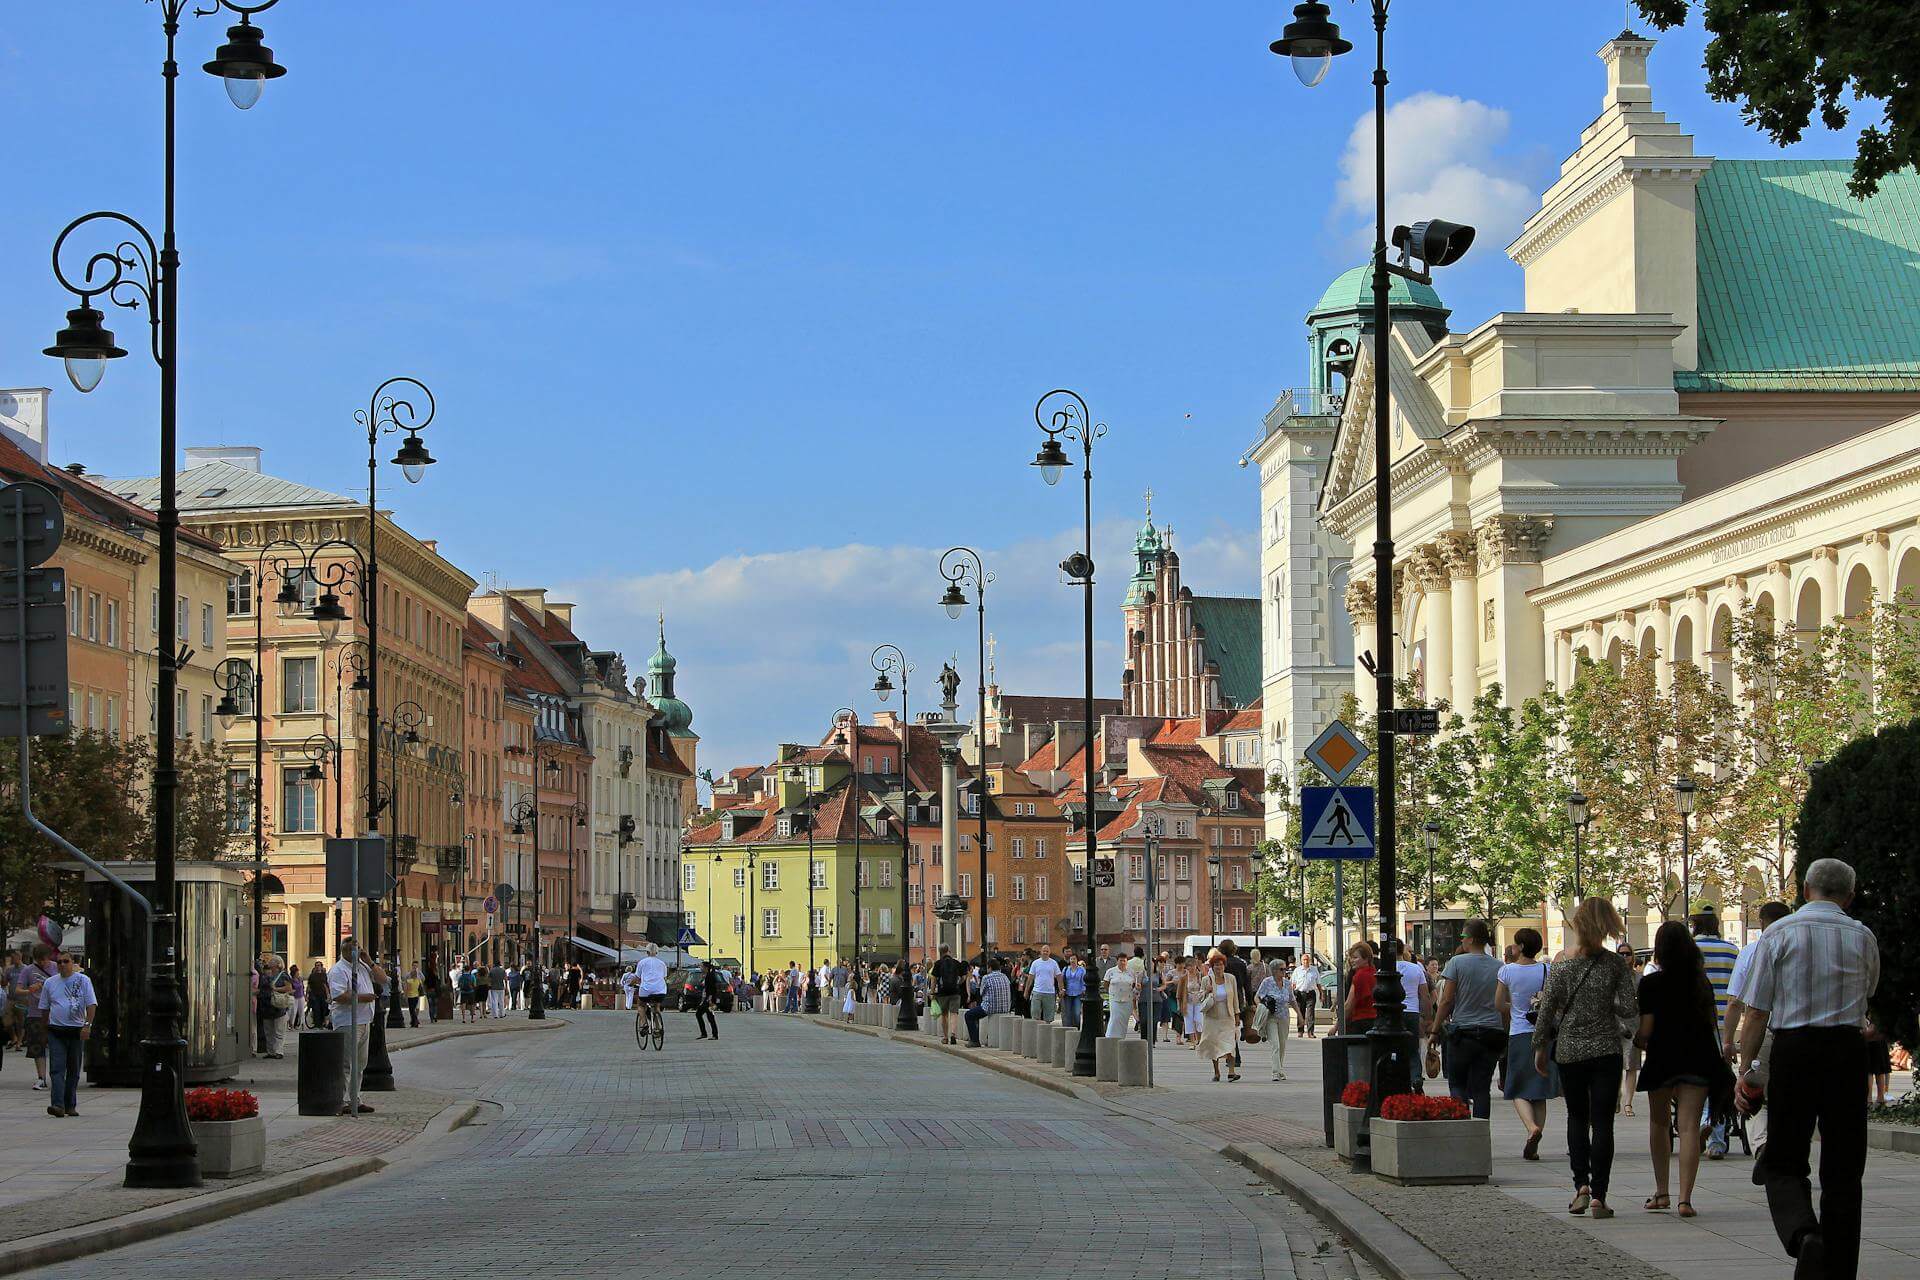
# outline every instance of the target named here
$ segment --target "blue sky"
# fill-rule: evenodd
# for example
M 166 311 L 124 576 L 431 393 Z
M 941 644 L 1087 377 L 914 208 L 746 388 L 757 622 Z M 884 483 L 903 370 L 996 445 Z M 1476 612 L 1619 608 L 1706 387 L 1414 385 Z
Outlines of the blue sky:
M 829 0 L 747 3 L 286 0 L 260 20 L 287 74 L 244 114 L 200 71 L 224 24 L 189 18 L 181 37 L 182 444 L 259 444 L 271 472 L 344 491 L 360 482 L 352 412 L 391 373 L 418 374 L 440 397 L 429 483 L 385 488 L 401 520 L 469 570 L 578 600 L 581 633 L 642 665 L 662 608 L 708 764 L 763 760 L 776 740 L 814 736 L 839 704 L 871 711 L 869 649 L 886 640 L 910 651 L 923 689 L 955 649 L 972 684 L 971 630 L 938 611 L 937 553 L 964 540 L 988 554 L 1001 683 L 1020 692 L 1078 689 L 1079 605 L 1053 568 L 1078 535 L 1075 496 L 1037 481 L 1032 401 L 1054 385 L 1079 388 L 1111 427 L 1096 458 L 1102 693 L 1117 689 L 1117 602 L 1145 488 L 1174 527 L 1187 581 L 1201 594 L 1255 592 L 1255 480 L 1234 465 L 1278 391 L 1304 379 L 1302 315 L 1333 275 L 1364 258 L 1372 178 L 1364 145 L 1369 70 L 1353 55 L 1310 92 L 1268 50 L 1291 6 L 1242 0 L 925 5 Z M 0 95 L 12 177 L 0 220 L 0 386 L 54 385 L 53 456 L 109 474 L 151 473 L 156 376 L 130 359 L 84 400 L 40 354 L 65 306 L 45 256 L 64 221 L 93 207 L 159 220 L 159 13 L 132 0 L 12 6 L 0 35 Z M 1398 4 L 1390 36 L 1393 209 L 1477 223 L 1474 253 L 1437 282 L 1459 329 L 1521 304 L 1519 273 L 1501 252 L 1598 108 L 1603 76 L 1593 52 L 1623 25 L 1620 3 Z M 1653 56 L 1654 103 L 1691 129 L 1707 155 L 1771 155 L 1733 108 L 1704 99 L 1698 27 L 1667 34 Z M 1801 153 L 1850 155 L 1851 140 L 1813 130 Z M 1363 35 L 1363 10 L 1335 0 L 1335 18 Z

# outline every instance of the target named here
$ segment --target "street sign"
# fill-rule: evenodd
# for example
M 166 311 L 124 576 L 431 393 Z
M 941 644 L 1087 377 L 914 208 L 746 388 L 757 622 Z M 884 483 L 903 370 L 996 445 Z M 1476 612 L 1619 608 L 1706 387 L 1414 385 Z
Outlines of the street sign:
M 59 497 L 45 486 L 23 481 L 0 488 L 0 732 L 12 737 L 22 730 L 35 735 L 60 735 L 68 732 L 68 622 L 65 569 L 40 567 L 59 548 L 64 534 L 64 516 Z M 25 703 L 20 699 L 24 674 Z
M 1440 733 L 1439 709 L 1430 707 L 1394 708 L 1393 719 L 1393 731 L 1396 736 L 1431 736 Z
M 484 913 L 490 916 L 498 912 L 500 905 L 496 897 L 490 895 L 483 901 L 482 908 Z
M 1303 856 L 1309 859 L 1368 860 L 1374 858 L 1374 792 L 1371 787 L 1302 787 L 1301 792 L 1300 827 Z
M 1337 719 L 1328 725 L 1303 753 L 1308 762 L 1312 764 L 1336 786 L 1343 784 L 1369 755 L 1368 747 L 1341 721 Z
M 325 893 L 328 898 L 351 899 L 354 895 L 354 860 L 357 852 L 359 862 L 358 881 L 359 896 L 363 900 L 376 900 L 384 897 L 384 889 L 389 880 L 386 864 L 386 845 L 383 837 L 377 836 L 329 838 L 324 841 L 325 859 Z
M 515 891 L 512 885 L 502 882 L 495 886 L 492 897 L 503 905 L 510 904 L 515 896 Z
M 1097 888 L 1113 888 L 1116 883 L 1115 857 L 1096 857 L 1094 861 L 1093 876 L 1093 885 Z
M 699 946 L 703 947 L 707 945 L 691 925 L 683 925 L 679 931 L 675 946 L 680 947 Z

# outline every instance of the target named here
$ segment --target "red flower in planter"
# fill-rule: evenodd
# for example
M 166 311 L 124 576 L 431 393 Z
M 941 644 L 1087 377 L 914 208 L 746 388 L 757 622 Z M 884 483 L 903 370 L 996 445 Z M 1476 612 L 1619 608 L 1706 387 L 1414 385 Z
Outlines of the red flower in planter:
M 1346 1085 L 1340 1096 L 1341 1105 L 1359 1109 L 1366 1109 L 1370 1094 L 1370 1084 L 1365 1081 L 1352 1081 Z
M 196 1088 L 184 1091 L 189 1121 L 224 1122 L 251 1118 L 259 1114 L 258 1098 L 249 1091 L 242 1089 Z
M 1470 1108 L 1466 1102 L 1447 1096 L 1436 1096 L 1408 1093 L 1390 1096 L 1383 1101 L 1380 1113 L 1384 1120 L 1395 1121 L 1459 1120 L 1470 1118 Z

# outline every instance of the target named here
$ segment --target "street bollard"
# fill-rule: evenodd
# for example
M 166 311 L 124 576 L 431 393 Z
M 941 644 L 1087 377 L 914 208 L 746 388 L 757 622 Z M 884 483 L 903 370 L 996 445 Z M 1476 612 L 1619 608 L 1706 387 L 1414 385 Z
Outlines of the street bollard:
M 1101 1037 L 1096 1038 L 1095 1080 L 1099 1081 L 1118 1082 L 1118 1046 L 1131 1042 L 1129 1037 Z
M 1054 1028 L 1052 1064 L 1058 1068 L 1070 1068 L 1073 1055 L 1077 1045 L 1078 1031 L 1076 1027 L 1061 1025 Z
M 1115 1041 L 1115 1081 L 1124 1086 L 1145 1087 L 1148 1082 L 1148 1063 L 1149 1043 L 1136 1037 Z

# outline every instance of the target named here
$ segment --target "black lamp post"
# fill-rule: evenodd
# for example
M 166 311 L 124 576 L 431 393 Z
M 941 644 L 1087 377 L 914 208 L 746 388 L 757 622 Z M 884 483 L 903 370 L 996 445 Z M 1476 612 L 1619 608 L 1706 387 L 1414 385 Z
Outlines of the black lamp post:
M 1590 806 L 1587 796 L 1576 790 L 1568 792 L 1565 798 L 1566 813 L 1574 835 L 1573 896 L 1576 907 L 1583 894 L 1582 860 L 1584 832 L 1590 819 Z
M 634 905 L 629 902 L 629 895 L 624 886 L 624 875 L 627 847 L 635 841 L 638 823 L 633 815 L 624 814 L 619 817 L 616 833 L 616 891 L 614 903 L 614 916 L 616 927 L 616 965 L 624 964 L 624 922 Z
M 544 974 L 540 954 L 540 869 L 538 864 L 539 840 L 538 806 L 536 797 L 521 797 L 508 813 L 512 821 L 511 834 L 517 838 L 526 838 L 531 827 L 534 862 L 532 876 L 533 885 L 529 916 L 528 933 L 523 935 L 522 945 L 529 955 L 534 971 L 524 979 L 529 993 L 528 1020 L 545 1020 Z M 516 852 L 516 882 L 525 853 L 523 848 Z M 516 884 L 516 903 L 527 895 L 524 886 Z M 536 767 L 535 774 L 537 786 L 538 771 Z
M 1210 930 L 1211 945 L 1217 948 L 1222 919 L 1220 900 L 1223 888 L 1223 856 L 1215 852 L 1207 854 L 1205 859 L 1208 869 Z M 1147 865 L 1147 874 L 1150 879 L 1155 875 L 1156 868 L 1150 858 Z
M 1691 777 L 1682 775 L 1672 783 L 1676 808 L 1681 820 L 1683 874 L 1682 878 L 1681 915 L 1683 919 L 1691 912 L 1690 846 L 1690 820 L 1695 810 L 1699 788 Z
M 898 646 L 883 643 L 873 650 L 870 661 L 877 674 L 872 690 L 882 702 L 887 701 L 894 686 L 891 677 L 898 673 L 901 698 L 900 769 L 902 795 L 900 864 L 901 870 L 901 916 L 902 960 L 906 959 L 907 882 L 910 863 L 910 835 L 912 800 L 909 761 L 910 749 L 909 680 L 913 667 Z M 897 1030 L 914 1030 L 918 1025 L 909 964 L 903 973 L 896 1026 Z
M 160 245 L 140 223 L 120 212 L 100 211 L 76 219 L 61 232 L 52 250 L 55 277 L 79 302 L 45 354 L 63 359 L 71 384 L 83 394 L 98 386 L 107 360 L 125 356 L 92 301 L 101 295 L 117 306 L 148 311 L 151 353 L 160 371 L 159 473 L 157 511 L 159 590 L 164 602 L 157 641 L 156 761 L 153 782 L 154 888 L 150 918 L 142 1095 L 124 1177 L 128 1187 L 170 1188 L 200 1185 L 197 1150 L 186 1120 L 183 1084 L 185 1046 L 179 1027 L 182 999 L 176 953 L 176 869 L 178 796 L 176 694 L 181 657 L 176 615 L 179 522 L 175 478 L 177 424 L 179 256 L 175 225 L 177 33 L 189 0 L 160 0 L 166 53 L 163 62 L 163 218 Z M 230 98 L 242 108 L 254 104 L 265 81 L 284 74 L 249 19 L 277 1 L 248 5 L 231 0 L 207 0 L 195 14 L 208 17 L 226 10 L 241 18 L 205 70 L 226 80 Z M 61 250 L 75 229 L 117 223 L 107 233 L 113 247 L 89 254 L 78 285 L 61 268 Z
M 388 379 L 376 387 L 365 410 L 355 410 L 355 422 L 366 431 L 368 480 L 366 550 L 360 566 L 367 649 L 366 677 L 368 738 L 366 824 L 368 835 L 380 834 L 381 804 L 377 795 L 380 710 L 380 664 L 378 524 L 378 449 L 380 436 L 404 431 L 406 437 L 393 460 L 409 483 L 419 483 L 432 459 L 418 433 L 432 423 L 436 406 L 431 391 L 414 377 L 402 376 Z M 376 1016 L 370 1033 L 366 1073 L 369 1088 L 393 1089 L 393 1073 L 382 1020 Z M 397 902 L 389 918 L 387 945 L 390 985 L 398 980 Z M 403 1026 L 397 1000 L 391 999 L 387 1026 Z M 401 888 L 397 877 L 391 891 L 396 900 Z M 397 803 L 397 792 L 389 788 L 389 803 Z
M 940 570 L 948 585 L 940 601 L 950 619 L 958 620 L 968 603 L 962 584 L 970 580 L 974 583 L 977 626 L 979 674 L 978 689 L 978 712 L 975 730 L 980 797 L 978 833 L 978 871 L 982 892 L 979 901 L 982 970 L 985 966 L 988 906 L 984 891 L 987 874 L 987 809 L 985 795 L 986 645 L 984 610 L 986 588 L 995 578 L 985 570 L 979 553 L 966 545 L 948 549 L 941 559 Z
M 1441 828 L 1436 820 L 1429 820 L 1423 825 L 1422 836 L 1427 858 L 1427 912 L 1428 934 L 1426 938 L 1426 951 L 1430 957 L 1435 952 L 1436 920 L 1435 862 Z
M 854 711 L 849 707 L 840 707 L 834 714 L 834 722 L 839 728 L 838 736 L 847 750 L 850 767 L 850 786 L 848 803 L 851 807 L 854 844 L 853 855 L 853 901 L 855 916 L 854 946 L 850 969 L 858 973 L 862 932 L 860 921 L 861 885 L 861 852 L 860 773 L 858 755 L 858 737 Z M 839 901 L 837 886 L 834 900 L 836 918 Z M 845 936 L 835 933 L 837 941 Z
M 806 793 L 803 803 L 807 844 L 807 863 L 806 868 L 808 912 L 807 932 L 809 963 L 803 1011 L 811 1015 L 820 1011 L 818 968 L 815 946 L 817 931 L 815 923 L 815 864 L 814 819 L 817 811 L 809 766 L 797 765 L 785 769 L 787 780 L 801 783 Z
M 1094 613 L 1094 563 L 1091 554 L 1091 457 L 1094 441 L 1105 434 L 1106 425 L 1093 422 L 1086 402 L 1077 392 L 1057 388 L 1037 400 L 1033 416 L 1047 437 L 1032 463 L 1049 486 L 1056 485 L 1070 460 L 1061 442 L 1063 437 L 1079 442 L 1083 456 L 1083 549 L 1070 555 L 1060 566 L 1069 581 L 1083 587 L 1084 722 L 1086 829 L 1085 863 L 1086 893 L 1086 948 L 1090 962 L 1096 954 L 1097 939 L 1095 891 L 1098 829 L 1097 792 L 1100 765 L 1095 752 Z M 1095 1045 L 1103 1029 L 1098 970 L 1091 973 L 1072 1068 L 1074 1076 L 1095 1076 Z
M 567 957 L 570 962 L 576 958 L 576 949 L 572 940 L 574 928 L 578 927 L 578 907 L 576 869 L 575 832 L 587 826 L 587 812 L 583 804 L 577 801 L 570 806 L 569 815 L 572 819 L 568 833 L 568 864 Z
M 418 730 L 427 717 L 419 703 L 407 699 L 396 706 L 386 721 L 370 718 L 370 740 L 377 740 L 383 731 L 391 735 L 386 803 L 393 807 L 392 838 L 388 841 L 387 942 L 389 988 L 384 1019 L 385 1028 L 403 1028 L 406 1022 L 397 997 L 399 976 L 399 897 L 405 870 L 400 861 L 400 816 L 397 762 L 402 751 L 417 747 L 421 740 Z M 377 1036 L 384 1050 L 383 1018 L 375 1018 L 363 1088 L 389 1091 L 395 1088 L 390 1057 L 384 1062 L 384 1070 L 377 1071 L 372 1051 L 373 1037 Z
M 1390 401 L 1390 276 L 1430 283 L 1429 271 L 1410 268 L 1409 259 L 1417 256 L 1427 269 L 1451 264 L 1463 256 L 1475 236 L 1473 228 L 1435 220 L 1392 229 L 1392 243 L 1401 251 L 1399 263 L 1389 262 L 1386 210 L 1386 71 L 1383 51 L 1390 0 L 1371 0 L 1377 62 L 1373 74 L 1376 239 L 1373 248 L 1374 423 L 1376 636 L 1373 663 L 1378 721 L 1377 762 L 1377 851 L 1380 948 L 1375 993 L 1376 1019 L 1370 1035 L 1372 1070 L 1369 1114 L 1376 1114 L 1383 1097 L 1411 1090 L 1415 1039 L 1404 1027 L 1405 992 L 1398 968 L 1394 705 L 1394 632 Z M 1270 48 L 1289 59 L 1301 83 L 1312 88 L 1323 80 L 1332 57 L 1352 50 L 1320 0 L 1307 0 L 1294 8 L 1294 19 Z

